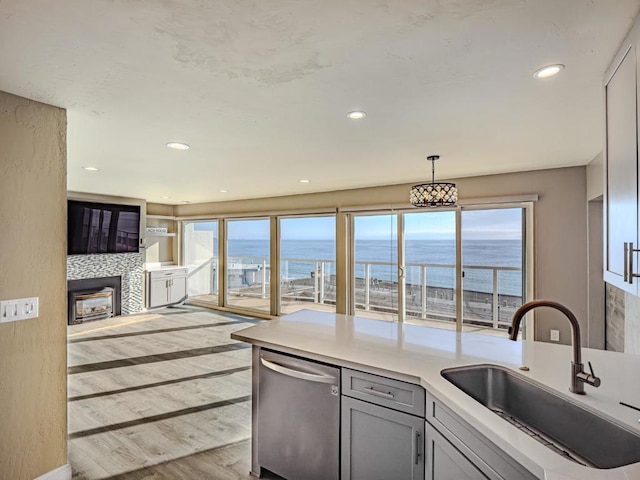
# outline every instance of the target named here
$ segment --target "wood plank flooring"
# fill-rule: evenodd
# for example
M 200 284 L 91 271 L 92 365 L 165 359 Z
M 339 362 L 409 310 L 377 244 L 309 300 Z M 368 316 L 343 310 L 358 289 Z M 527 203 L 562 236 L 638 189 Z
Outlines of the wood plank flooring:
M 121 317 L 68 327 L 69 459 L 76 480 L 113 480 L 250 479 L 251 351 L 248 345 L 230 339 L 230 333 L 259 322 L 252 318 L 189 306 L 183 306 L 149 314 Z

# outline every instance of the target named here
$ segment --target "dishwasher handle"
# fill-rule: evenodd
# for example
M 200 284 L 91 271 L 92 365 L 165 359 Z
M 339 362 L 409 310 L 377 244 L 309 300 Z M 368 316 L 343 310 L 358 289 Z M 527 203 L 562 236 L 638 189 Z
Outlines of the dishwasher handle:
M 299 379 L 320 383 L 334 384 L 337 380 L 334 376 L 314 374 L 296 370 L 262 358 L 259 358 L 263 366 L 269 369 L 284 375 Z

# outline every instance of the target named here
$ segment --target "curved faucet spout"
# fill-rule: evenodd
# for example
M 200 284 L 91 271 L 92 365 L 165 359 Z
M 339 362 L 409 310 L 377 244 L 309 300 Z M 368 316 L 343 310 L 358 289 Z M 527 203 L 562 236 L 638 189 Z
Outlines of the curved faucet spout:
M 573 360 L 571 364 L 571 384 L 570 391 L 576 394 L 585 394 L 584 389 L 584 382 L 595 387 L 600 386 L 601 381 L 593 372 L 590 361 L 589 365 L 591 372 L 590 374 L 584 372 L 581 356 L 581 348 L 580 327 L 577 319 L 573 313 L 565 306 L 557 302 L 549 300 L 534 300 L 523 305 L 515 312 L 509 332 L 510 339 L 515 341 L 518 335 L 520 324 L 526 313 L 535 308 L 540 307 L 550 307 L 562 312 L 571 324 L 572 332 Z
M 509 338 L 515 341 L 518 336 L 521 321 L 528 312 L 538 307 L 548 307 L 553 308 L 563 313 L 572 325 L 572 329 L 573 361 L 575 365 L 582 365 L 581 354 L 581 341 L 580 326 L 578 321 L 574 314 L 565 306 L 557 302 L 550 300 L 535 300 L 524 304 L 515 312 L 512 320 L 512 324 L 509 330 Z

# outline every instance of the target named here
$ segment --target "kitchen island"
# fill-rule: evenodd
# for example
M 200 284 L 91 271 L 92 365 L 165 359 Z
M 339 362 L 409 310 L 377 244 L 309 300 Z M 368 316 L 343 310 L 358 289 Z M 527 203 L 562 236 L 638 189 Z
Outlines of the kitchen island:
M 447 439 L 455 448 L 452 452 L 466 454 L 475 465 L 466 478 L 507 478 L 503 471 L 514 471 L 521 478 L 595 480 L 621 480 L 640 479 L 640 463 L 609 469 L 597 469 L 581 465 L 554 452 L 522 430 L 503 419 L 460 390 L 440 375 L 443 369 L 470 365 L 489 364 L 504 367 L 560 393 L 563 397 L 627 428 L 636 433 L 640 433 L 639 423 L 640 413 L 620 404 L 640 405 L 640 357 L 583 348 L 584 362 L 590 361 L 602 381 L 601 388 L 586 387 L 586 396 L 569 393 L 571 348 L 567 346 L 528 341 L 511 341 L 505 338 L 368 319 L 328 313 L 303 310 L 290 315 L 233 333 L 232 338 L 250 343 L 254 346 L 254 390 L 253 419 L 254 431 L 252 465 L 254 474 L 260 474 L 259 449 L 255 433 L 259 413 L 257 397 L 260 350 L 271 350 L 343 368 L 342 394 L 346 394 L 345 377 L 353 375 L 372 376 L 422 387 L 426 393 L 426 405 L 421 407 L 426 416 L 427 438 L 431 422 L 436 425 L 436 434 L 445 433 L 434 414 L 436 407 L 455 422 L 461 437 L 470 439 L 467 445 L 459 444 L 457 438 Z M 434 452 L 428 437 L 423 451 L 416 450 L 416 458 L 426 459 L 427 479 L 439 480 L 429 464 Z M 485 467 L 486 455 L 495 457 L 500 465 L 494 469 Z M 343 446 L 341 464 L 345 480 L 345 451 Z M 476 463 L 476 450 L 487 450 Z M 528 367 L 527 372 L 518 367 Z M 344 426 L 344 402 L 342 416 Z

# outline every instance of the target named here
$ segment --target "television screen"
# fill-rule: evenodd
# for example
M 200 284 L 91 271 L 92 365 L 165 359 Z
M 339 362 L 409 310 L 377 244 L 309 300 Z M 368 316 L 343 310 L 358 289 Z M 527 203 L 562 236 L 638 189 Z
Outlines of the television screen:
M 139 252 L 140 206 L 108 204 L 69 200 L 68 205 L 68 255 L 83 254 L 116 253 Z

